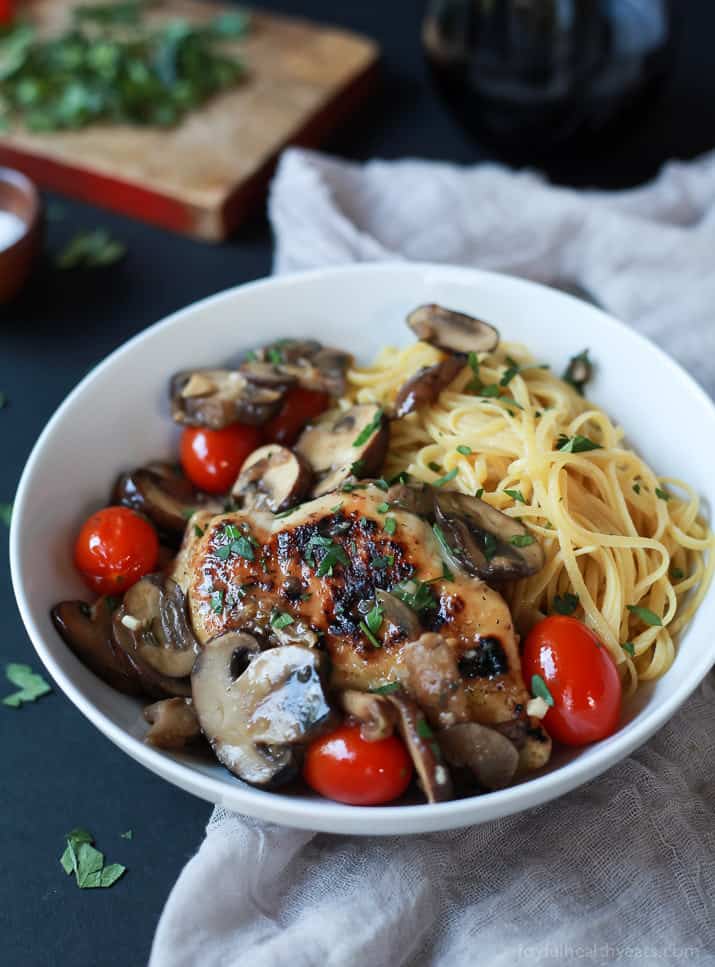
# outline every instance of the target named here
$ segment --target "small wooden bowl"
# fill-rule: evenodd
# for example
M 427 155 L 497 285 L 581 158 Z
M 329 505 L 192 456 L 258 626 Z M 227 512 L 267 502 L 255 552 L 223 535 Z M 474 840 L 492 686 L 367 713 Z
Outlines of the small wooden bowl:
M 24 175 L 16 170 L 0 167 L 0 210 L 15 213 L 25 225 L 25 231 L 15 242 L 6 247 L 0 249 L 0 303 L 8 302 L 22 287 L 27 280 L 34 260 L 41 246 L 42 238 L 42 216 L 40 196 L 33 183 Z

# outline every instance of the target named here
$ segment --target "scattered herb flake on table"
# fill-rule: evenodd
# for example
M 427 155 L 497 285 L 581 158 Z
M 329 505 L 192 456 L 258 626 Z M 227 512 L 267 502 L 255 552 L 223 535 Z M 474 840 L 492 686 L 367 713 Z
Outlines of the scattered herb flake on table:
M 126 248 L 124 244 L 112 238 L 105 229 L 96 229 L 92 231 L 81 232 L 74 236 L 59 253 L 55 259 L 55 264 L 59 269 L 66 270 L 82 267 L 91 268 L 111 265 L 122 259 L 126 253 Z
M 8 527 L 10 526 L 13 508 L 13 504 L 11 503 L 0 503 L 0 520 Z
M 24 704 L 35 701 L 40 697 L 51 692 L 52 688 L 40 675 L 36 673 L 27 665 L 16 663 L 11 663 L 6 666 L 5 673 L 8 680 L 16 687 L 17 691 L 3 698 L 3 704 L 8 707 L 17 708 Z
M 74 873 L 77 886 L 82 889 L 111 887 L 124 873 L 127 867 L 117 863 L 105 865 L 103 854 L 95 848 L 93 835 L 83 828 L 76 828 L 66 835 L 66 847 L 59 861 L 68 876 Z

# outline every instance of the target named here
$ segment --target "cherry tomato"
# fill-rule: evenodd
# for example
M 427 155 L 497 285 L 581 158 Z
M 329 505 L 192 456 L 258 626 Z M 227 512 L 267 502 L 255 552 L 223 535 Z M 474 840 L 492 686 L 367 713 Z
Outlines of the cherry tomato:
M 309 390 L 298 387 L 290 390 L 286 393 L 280 411 L 264 426 L 266 442 L 271 443 L 276 443 L 286 446 L 293 444 L 306 424 L 326 410 L 330 403 L 330 396 L 325 393 Z
M 142 577 L 156 569 L 159 552 L 159 541 L 155 530 L 149 522 L 132 510 L 121 506 L 112 506 L 99 511 L 89 517 L 82 527 L 76 541 L 74 553 L 75 563 L 89 587 L 101 594 L 113 594 L 122 593 Z
M 232 487 L 247 456 L 262 444 L 262 434 L 260 429 L 256 427 L 237 423 L 220 430 L 214 430 L 203 428 L 188 428 L 183 431 L 180 444 L 180 460 L 185 473 L 196 487 L 208 493 L 226 493 Z
M 543 720 L 545 728 L 553 738 L 567 745 L 579 746 L 605 738 L 616 730 L 620 714 L 622 689 L 617 668 L 610 655 L 594 632 L 581 622 L 571 617 L 555 615 L 538 622 L 527 636 L 522 661 L 525 683 L 530 686 L 533 675 L 541 675 L 555 701 Z
M 304 779 L 311 788 L 325 797 L 343 803 L 366 806 L 387 803 L 402 795 L 410 783 L 413 769 L 410 757 L 402 741 L 394 736 L 368 743 L 361 736 L 359 726 L 342 726 L 316 740 L 308 747 L 304 767 Z

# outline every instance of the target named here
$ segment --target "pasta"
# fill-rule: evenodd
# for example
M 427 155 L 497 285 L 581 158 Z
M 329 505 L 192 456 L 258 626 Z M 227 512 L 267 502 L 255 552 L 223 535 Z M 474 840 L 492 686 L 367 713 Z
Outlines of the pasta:
M 658 476 L 624 441 L 624 430 L 567 383 L 536 362 L 522 345 L 504 343 L 494 352 L 470 361 L 435 402 L 393 423 L 385 476 L 406 470 L 413 478 L 433 484 L 446 476 L 443 486 L 473 495 L 483 490 L 482 498 L 506 514 L 523 519 L 542 544 L 547 562 L 540 572 L 503 589 L 518 627 L 523 634 L 545 613 L 571 610 L 597 632 L 619 667 L 626 693 L 634 692 L 639 682 L 659 678 L 673 662 L 677 637 L 704 597 L 713 573 L 713 535 L 700 513 L 699 498 L 684 481 Z M 385 348 L 371 365 L 348 371 L 348 402 L 392 404 L 401 386 L 419 369 L 439 362 L 444 354 L 422 341 L 403 349 Z

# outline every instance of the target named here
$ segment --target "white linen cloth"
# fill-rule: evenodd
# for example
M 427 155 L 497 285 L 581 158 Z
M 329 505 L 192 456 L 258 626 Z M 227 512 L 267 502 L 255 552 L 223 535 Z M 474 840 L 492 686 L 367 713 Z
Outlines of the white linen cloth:
M 641 750 L 589 784 L 552 803 L 506 819 L 455 832 L 402 838 L 349 838 L 282 828 L 215 809 L 201 848 L 181 874 L 159 922 L 149 967 L 367 967 L 504 965 L 636 962 L 655 965 L 715 964 L 715 687 L 712 673 L 683 709 Z M 715 153 L 689 164 L 670 164 L 649 186 L 618 193 L 578 192 L 552 187 L 532 173 L 514 173 L 491 163 L 468 168 L 415 161 L 354 165 L 293 149 L 284 155 L 271 190 L 270 213 L 276 241 L 276 272 L 375 259 L 417 259 L 492 268 L 552 283 L 577 285 L 672 353 L 713 393 L 715 385 Z

